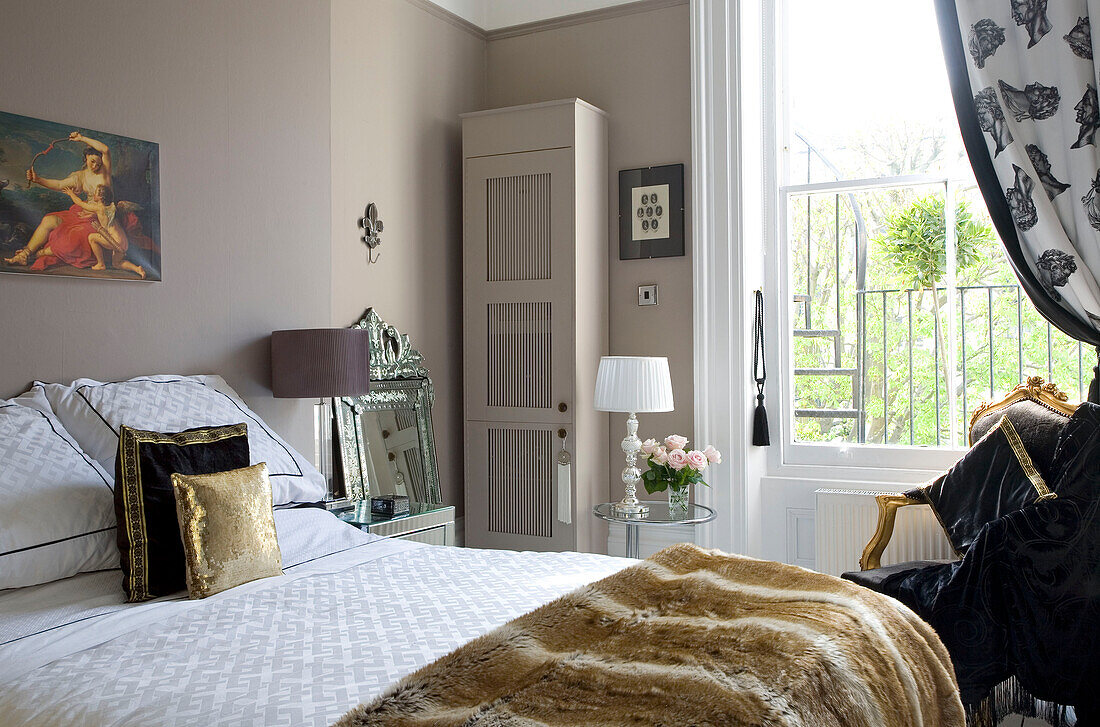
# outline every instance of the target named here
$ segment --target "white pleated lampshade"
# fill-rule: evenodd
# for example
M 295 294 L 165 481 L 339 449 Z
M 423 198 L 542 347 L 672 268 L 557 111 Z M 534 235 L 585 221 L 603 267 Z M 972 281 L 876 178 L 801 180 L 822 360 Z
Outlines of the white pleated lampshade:
M 607 356 L 601 358 L 596 381 L 594 406 L 598 411 L 621 412 L 665 412 L 674 410 L 672 383 L 667 357 Z

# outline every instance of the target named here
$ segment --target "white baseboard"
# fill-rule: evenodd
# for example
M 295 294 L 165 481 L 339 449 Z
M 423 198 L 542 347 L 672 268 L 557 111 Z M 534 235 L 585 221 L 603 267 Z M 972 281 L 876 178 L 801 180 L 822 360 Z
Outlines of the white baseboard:
M 694 542 L 694 527 L 689 525 L 681 526 L 640 526 L 639 533 L 639 551 L 642 558 L 648 557 L 668 546 L 684 542 Z M 608 554 L 613 556 L 626 557 L 626 526 L 619 523 L 609 523 L 608 548 Z

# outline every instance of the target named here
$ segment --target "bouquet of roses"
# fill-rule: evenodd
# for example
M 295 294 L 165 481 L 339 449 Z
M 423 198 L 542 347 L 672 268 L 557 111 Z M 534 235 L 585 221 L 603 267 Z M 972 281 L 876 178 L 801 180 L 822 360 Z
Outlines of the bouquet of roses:
M 720 451 L 709 445 L 704 450 L 687 450 L 688 439 L 676 434 L 667 436 L 661 443 L 649 438 L 642 443 L 641 451 L 646 454 L 649 468 L 641 477 L 647 492 L 651 494 L 671 488 L 676 489 L 683 489 L 695 483 L 708 485 L 702 478 L 702 474 L 710 464 L 720 464 L 722 460 Z

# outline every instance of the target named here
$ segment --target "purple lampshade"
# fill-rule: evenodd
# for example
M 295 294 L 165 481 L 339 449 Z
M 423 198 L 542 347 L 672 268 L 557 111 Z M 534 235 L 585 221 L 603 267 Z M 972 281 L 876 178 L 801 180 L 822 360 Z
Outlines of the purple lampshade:
M 366 395 L 370 387 L 369 331 L 360 329 L 332 328 L 328 329 L 303 329 L 274 331 L 271 336 L 272 376 L 272 392 L 276 398 L 319 398 Z

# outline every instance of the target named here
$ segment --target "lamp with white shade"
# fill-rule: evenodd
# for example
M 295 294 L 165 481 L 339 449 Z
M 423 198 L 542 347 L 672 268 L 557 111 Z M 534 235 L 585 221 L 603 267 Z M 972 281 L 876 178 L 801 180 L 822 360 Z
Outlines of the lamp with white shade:
M 637 412 L 668 412 L 674 409 L 672 383 L 667 357 L 607 356 L 601 358 L 595 387 L 594 408 L 600 411 L 627 413 L 627 435 L 622 441 L 621 447 L 626 456 L 626 466 L 621 474 L 625 489 L 625 497 L 612 508 L 617 516 L 644 518 L 650 509 L 636 498 L 636 487 L 642 475 L 635 462 L 643 444 L 637 435 L 638 425 Z

